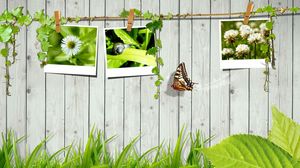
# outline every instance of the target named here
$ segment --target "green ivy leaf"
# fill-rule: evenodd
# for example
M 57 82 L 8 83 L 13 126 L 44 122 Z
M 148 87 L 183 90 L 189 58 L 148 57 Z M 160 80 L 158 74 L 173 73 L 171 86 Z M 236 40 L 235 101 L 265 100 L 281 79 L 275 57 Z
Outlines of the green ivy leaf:
M 155 41 L 155 45 L 160 48 L 162 48 L 162 44 L 160 39 L 156 39 Z
M 158 75 L 158 79 L 162 81 L 164 81 L 164 79 L 159 73 Z
M 158 64 L 162 66 L 164 65 L 163 59 L 160 57 L 158 57 L 157 60 Z
M 151 19 L 153 16 L 153 14 L 148 11 L 143 14 L 144 19 Z
M 1 50 L 1 54 L 3 57 L 7 57 L 9 52 L 9 49 L 8 48 L 4 48 Z
M 78 23 L 79 22 L 81 18 L 78 16 L 75 18 L 75 22 Z
M 67 23 L 67 18 L 63 17 L 61 17 L 60 22 L 62 25 Z
M 0 21 L 5 21 L 10 22 L 14 20 L 14 16 L 7 10 L 3 10 L 5 11 L 0 15 Z
M 17 34 L 20 30 L 21 29 L 17 26 L 13 26 L 12 28 L 12 32 L 13 34 Z
M 24 15 L 23 14 L 22 12 L 24 7 L 18 7 L 14 9 L 13 9 L 11 13 L 12 13 L 12 15 L 18 18 Z
M 161 85 L 161 81 L 159 79 L 155 81 L 155 86 L 160 86 Z
M 169 12 L 166 18 L 167 19 L 169 20 L 173 18 L 173 14 Z
M 30 25 L 32 21 L 32 17 L 29 15 L 23 15 L 25 16 L 20 16 L 17 22 L 19 22 L 17 23 L 21 25 L 21 26 L 25 25 L 26 26 Z
M 163 25 L 162 21 L 160 20 L 155 20 L 151 22 L 147 24 L 146 23 L 146 27 L 153 32 L 155 32 L 157 30 L 161 30 L 161 29 Z
M 129 14 L 129 11 L 128 11 L 124 9 L 123 10 L 120 14 L 119 16 L 125 18 L 127 18 Z
M 296 13 L 300 10 L 300 8 L 298 7 L 293 7 L 289 9 L 291 12 Z
M 12 30 L 13 31 L 11 27 L 6 25 L 0 25 L 0 42 L 4 42 L 2 43 L 8 42 L 11 38 L 12 34 Z
M 266 28 L 270 30 L 274 29 L 273 28 L 273 22 L 269 21 L 270 22 L 266 22 Z
M 157 99 L 159 99 L 159 93 L 155 93 L 157 94 L 154 94 L 154 98 Z
M 11 66 L 11 61 L 7 60 L 5 63 L 6 66 Z
M 159 74 L 159 70 L 158 67 L 154 67 L 152 70 L 152 73 L 157 74 L 155 75 Z
M 43 19 L 45 17 L 44 10 L 40 10 L 40 11 L 35 12 L 34 17 L 34 19 L 39 20 Z
M 134 12 L 136 16 L 141 16 L 142 14 L 140 10 L 136 9 L 134 9 Z
M 257 13 L 263 13 L 265 11 L 261 8 L 256 8 L 258 9 L 254 12 Z
M 45 52 L 40 52 L 37 54 L 38 56 L 39 61 L 44 61 L 47 55 Z
M 42 41 L 41 43 L 41 47 L 42 51 L 47 52 L 50 46 L 51 46 L 49 42 L 47 41 Z
M 157 47 L 153 47 L 149 49 L 148 48 L 147 53 L 149 55 L 156 55 L 156 54 L 158 51 Z

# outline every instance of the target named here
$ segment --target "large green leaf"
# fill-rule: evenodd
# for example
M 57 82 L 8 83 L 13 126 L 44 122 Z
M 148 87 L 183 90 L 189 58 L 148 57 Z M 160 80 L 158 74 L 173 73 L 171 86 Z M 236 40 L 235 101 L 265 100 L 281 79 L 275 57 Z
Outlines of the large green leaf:
M 132 44 L 138 46 L 140 46 L 140 44 L 136 41 L 127 33 L 123 30 L 121 29 L 114 29 L 115 34 L 126 44 Z
M 211 160 L 213 164 L 216 168 L 220 167 L 241 168 L 291 168 L 300 166 L 298 162 L 294 159 L 287 153 L 278 147 L 268 140 L 264 138 L 258 136 L 250 135 L 233 135 L 220 143 L 210 148 L 203 149 L 204 154 Z
M 108 62 L 112 60 L 125 61 L 131 61 L 143 64 L 150 66 L 156 66 L 156 60 L 154 56 L 152 55 L 148 55 L 146 54 L 146 50 L 142 50 L 138 49 L 126 48 L 123 53 L 119 55 L 107 55 L 107 58 Z
M 276 107 L 272 107 L 272 112 L 273 118 L 272 123 L 272 127 L 271 131 L 269 135 L 269 140 L 271 141 L 286 151 L 293 157 L 298 160 L 300 160 L 300 125 L 295 122 L 279 111 Z
M 0 42 L 3 42 L 4 43 L 9 41 L 11 37 L 12 33 L 12 31 L 13 31 L 11 27 L 6 25 L 0 25 Z

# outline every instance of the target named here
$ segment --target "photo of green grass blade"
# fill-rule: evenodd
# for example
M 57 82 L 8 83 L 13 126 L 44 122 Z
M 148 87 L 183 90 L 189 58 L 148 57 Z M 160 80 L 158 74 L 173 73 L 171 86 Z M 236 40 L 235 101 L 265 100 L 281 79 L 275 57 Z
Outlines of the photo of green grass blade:
M 116 153 L 113 157 L 106 146 L 111 142 L 115 140 L 115 136 L 106 139 L 103 131 L 92 128 L 87 141 L 83 149 L 83 145 L 74 143 L 68 146 L 63 148 L 52 154 L 49 153 L 46 148 L 46 142 L 51 141 L 51 137 L 48 137 L 43 140 L 30 152 L 26 153 L 25 157 L 21 156 L 18 146 L 21 142 L 25 141 L 26 137 L 17 138 L 12 130 L 8 131 L 6 135 L 2 133 L 2 138 L 0 142 L 0 167 L 7 168 L 163 168 L 208 168 L 212 167 L 209 161 L 202 154 L 201 150 L 205 148 L 210 139 L 204 139 L 200 131 L 196 131 L 195 134 L 189 133 L 188 136 L 184 136 L 186 131 L 182 127 L 174 147 L 168 144 L 162 143 L 147 150 L 142 153 L 136 148 L 136 143 L 140 140 L 141 136 L 139 135 L 134 138 L 118 153 Z M 184 156 L 184 149 L 190 149 L 186 156 Z M 191 144 L 188 148 L 187 142 Z

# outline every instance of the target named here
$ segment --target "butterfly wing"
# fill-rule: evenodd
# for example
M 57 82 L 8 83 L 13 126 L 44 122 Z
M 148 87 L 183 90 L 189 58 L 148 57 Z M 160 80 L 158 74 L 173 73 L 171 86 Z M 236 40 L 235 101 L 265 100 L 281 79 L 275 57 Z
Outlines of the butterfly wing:
M 177 68 L 175 73 L 173 82 L 172 87 L 176 90 L 181 91 L 188 90 L 192 90 L 192 86 L 193 84 L 189 78 L 188 78 L 185 66 L 185 62 L 184 64 L 183 62 L 179 64 Z
M 193 88 L 194 82 L 192 82 L 190 78 L 189 78 L 186 70 L 185 63 L 183 62 L 179 65 L 181 65 L 182 76 L 185 82 L 186 88 L 186 90 L 192 90 Z

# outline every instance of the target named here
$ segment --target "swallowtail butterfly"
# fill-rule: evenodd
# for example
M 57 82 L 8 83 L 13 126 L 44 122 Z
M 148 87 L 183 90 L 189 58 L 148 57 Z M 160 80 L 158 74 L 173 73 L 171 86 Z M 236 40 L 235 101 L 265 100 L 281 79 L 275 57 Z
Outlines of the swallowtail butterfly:
M 174 90 L 181 91 L 186 91 L 184 90 L 192 91 L 193 89 L 193 85 L 197 83 L 192 82 L 190 78 L 189 79 L 186 71 L 185 64 L 184 62 L 183 62 L 179 64 L 177 68 L 174 76 L 173 83 L 171 86 Z

